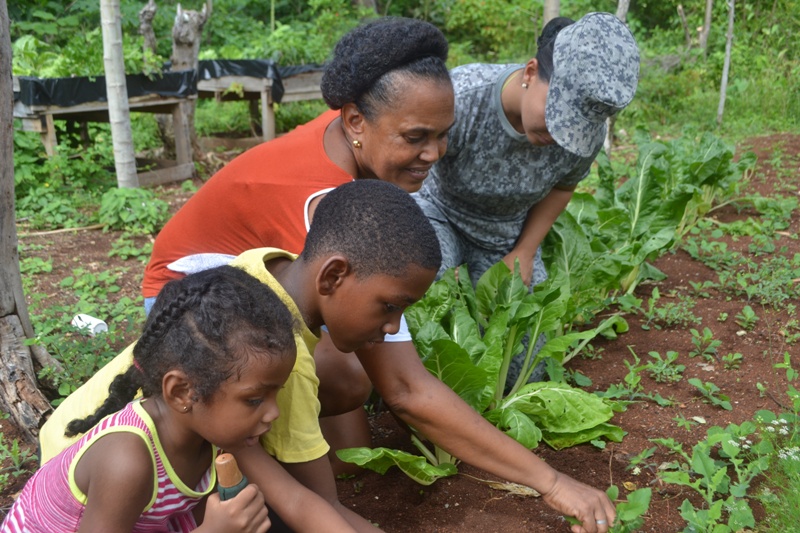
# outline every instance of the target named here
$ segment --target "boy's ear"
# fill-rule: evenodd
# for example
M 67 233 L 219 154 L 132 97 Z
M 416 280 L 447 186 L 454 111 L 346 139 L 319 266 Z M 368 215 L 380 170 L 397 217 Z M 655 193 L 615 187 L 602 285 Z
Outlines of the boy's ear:
M 182 370 L 174 369 L 166 373 L 162 379 L 162 396 L 166 403 L 173 409 L 181 413 L 189 412 L 196 400 L 195 394 L 187 375 Z
M 355 137 L 361 135 L 364 131 L 365 117 L 354 103 L 347 103 L 342 108 L 341 112 L 342 122 L 346 131 L 350 134 L 350 137 Z
M 347 277 L 353 274 L 352 267 L 346 257 L 339 255 L 334 255 L 327 258 L 323 263 L 318 273 L 316 281 L 318 294 L 325 296 L 330 296 L 339 288 Z

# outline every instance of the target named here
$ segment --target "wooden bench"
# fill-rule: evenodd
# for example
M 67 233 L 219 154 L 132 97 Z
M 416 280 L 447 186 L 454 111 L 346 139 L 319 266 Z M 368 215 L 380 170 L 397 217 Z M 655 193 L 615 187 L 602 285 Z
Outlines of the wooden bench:
M 260 108 L 262 123 L 262 136 L 264 141 L 275 138 L 275 124 L 274 101 L 272 95 L 272 86 L 273 80 L 268 78 L 247 76 L 222 76 L 222 77 L 198 80 L 198 98 L 213 98 L 217 101 L 250 100 L 260 100 Z M 294 75 L 281 79 L 284 91 L 280 102 L 283 103 L 322 98 L 320 87 L 322 75 L 322 70 L 315 70 Z
M 156 94 L 129 97 L 129 108 L 131 112 L 142 112 L 172 115 L 175 138 L 176 160 L 168 162 L 166 168 L 139 173 L 138 176 L 140 185 L 145 186 L 184 180 L 194 176 L 194 165 L 192 161 L 192 150 L 188 124 L 181 110 L 181 104 L 196 98 L 196 94 L 185 97 L 169 97 Z M 61 106 L 50 104 L 26 104 L 20 99 L 14 102 L 13 117 L 20 120 L 22 130 L 39 133 L 48 156 L 53 156 L 58 142 L 53 120 L 72 120 L 80 123 L 109 121 L 107 101 L 90 101 L 68 106 Z M 16 76 L 13 80 L 15 93 L 20 92 L 20 81 Z

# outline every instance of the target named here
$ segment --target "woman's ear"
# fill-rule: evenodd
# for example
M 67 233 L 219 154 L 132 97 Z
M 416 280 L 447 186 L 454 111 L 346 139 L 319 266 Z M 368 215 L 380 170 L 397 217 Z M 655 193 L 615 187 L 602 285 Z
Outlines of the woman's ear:
M 538 79 L 538 62 L 536 58 L 531 58 L 525 65 L 523 69 L 522 78 L 521 82 L 526 84 L 529 86 L 533 83 Z
M 316 278 L 317 290 L 320 295 L 327 296 L 334 294 L 343 283 L 347 277 L 353 274 L 352 266 L 347 258 L 341 255 L 333 255 L 325 260 L 319 270 Z
M 167 405 L 178 412 L 183 413 L 189 412 L 196 400 L 193 388 L 186 374 L 182 370 L 173 369 L 166 373 L 162 379 L 162 396 Z
M 342 107 L 341 116 L 343 125 L 350 139 L 357 138 L 364 133 L 365 117 L 354 103 L 347 103 Z

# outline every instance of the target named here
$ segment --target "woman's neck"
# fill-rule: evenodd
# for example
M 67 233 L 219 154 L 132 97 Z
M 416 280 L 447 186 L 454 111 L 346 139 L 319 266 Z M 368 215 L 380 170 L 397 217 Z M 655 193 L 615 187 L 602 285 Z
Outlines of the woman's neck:
M 323 139 L 323 146 L 326 153 L 331 161 L 354 178 L 358 178 L 358 168 L 353 149 L 344 132 L 341 117 L 337 117 L 326 128 Z
M 511 73 L 504 82 L 501 91 L 501 103 L 504 114 L 514 129 L 520 132 L 523 132 L 521 116 L 521 101 L 524 91 L 521 85 L 523 69 L 519 69 Z

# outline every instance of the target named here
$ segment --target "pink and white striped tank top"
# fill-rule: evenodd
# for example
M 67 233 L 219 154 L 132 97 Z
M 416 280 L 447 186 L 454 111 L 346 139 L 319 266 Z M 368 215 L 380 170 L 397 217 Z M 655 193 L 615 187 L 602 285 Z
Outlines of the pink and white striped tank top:
M 98 438 L 113 432 L 127 432 L 139 435 L 150 447 L 156 474 L 152 498 L 133 529 L 133 533 L 169 533 L 188 532 L 198 528 L 191 511 L 216 485 L 216 472 L 212 467 L 205 473 L 195 489 L 188 488 L 176 474 L 164 453 L 152 420 L 138 401 L 134 401 L 118 412 L 106 417 L 80 439 L 57 456 L 43 465 L 27 483 L 0 528 L 0 533 L 70 533 L 78 530 L 87 499 L 74 482 L 75 466 L 82 455 Z M 211 465 L 218 451 L 213 446 Z M 121 480 L 121 490 L 125 486 Z

